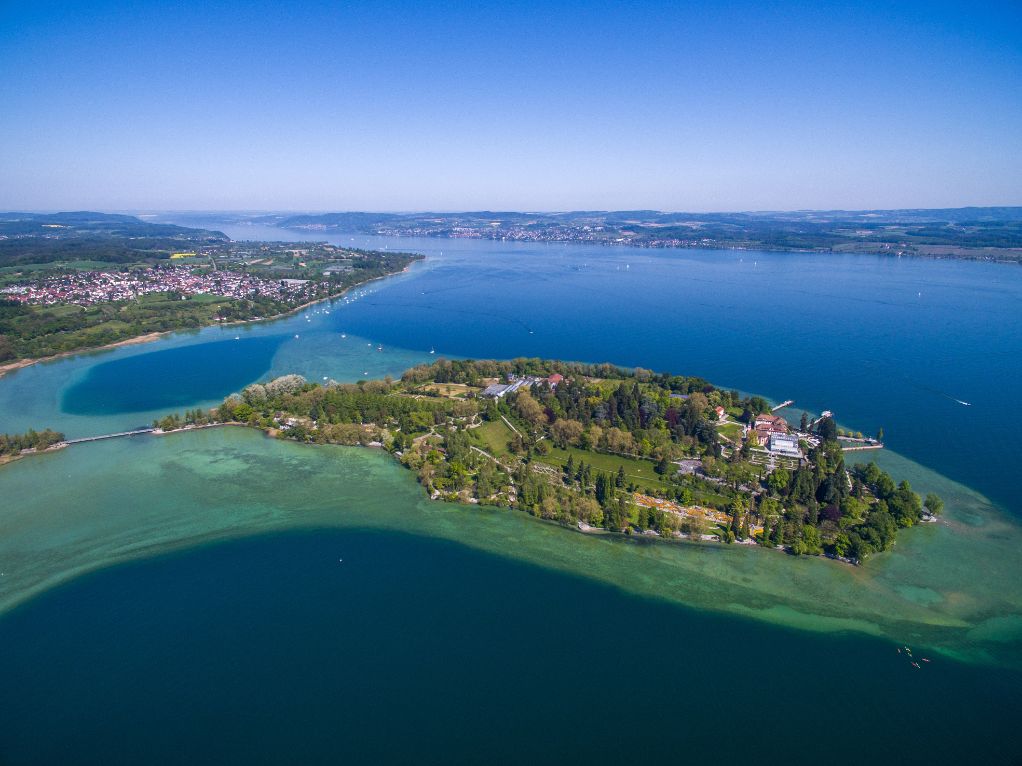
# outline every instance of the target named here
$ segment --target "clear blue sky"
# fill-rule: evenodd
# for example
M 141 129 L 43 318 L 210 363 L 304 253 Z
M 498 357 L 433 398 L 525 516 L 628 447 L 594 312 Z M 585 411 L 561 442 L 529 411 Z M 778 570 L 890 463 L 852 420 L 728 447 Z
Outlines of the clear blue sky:
M 207 2 L 57 3 L 0 1 L 0 209 L 544 210 L 649 208 L 685 211 L 813 208 L 932 207 L 1022 203 L 1022 3 L 859 2 L 479 3 Z

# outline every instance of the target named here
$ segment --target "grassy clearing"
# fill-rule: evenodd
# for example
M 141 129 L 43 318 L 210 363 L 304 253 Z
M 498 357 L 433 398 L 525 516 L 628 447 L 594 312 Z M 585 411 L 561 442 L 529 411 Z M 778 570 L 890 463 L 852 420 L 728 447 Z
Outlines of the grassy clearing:
M 514 435 L 510 428 L 501 420 L 485 422 L 477 428 L 471 429 L 472 436 L 479 441 L 482 448 L 498 458 L 509 454 L 507 445 Z
M 435 392 L 446 398 L 465 398 L 468 394 L 479 391 L 481 389 L 463 384 L 445 383 L 430 383 L 421 387 L 421 390 Z
M 718 424 L 717 429 L 719 433 L 737 444 L 741 444 L 742 428 L 738 423 L 729 423 Z
M 576 467 L 582 461 L 593 466 L 595 470 L 616 475 L 619 469 L 623 466 L 626 479 L 642 488 L 666 489 L 669 485 L 654 470 L 654 463 L 650 461 L 577 449 L 565 450 L 552 447 L 548 455 L 536 457 L 538 461 L 563 468 L 567 461 L 569 454 L 573 455 Z

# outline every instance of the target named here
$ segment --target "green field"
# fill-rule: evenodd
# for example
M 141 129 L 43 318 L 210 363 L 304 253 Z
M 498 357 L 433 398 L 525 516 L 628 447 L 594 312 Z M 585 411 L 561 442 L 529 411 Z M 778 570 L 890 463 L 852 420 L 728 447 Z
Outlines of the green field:
M 718 424 L 717 429 L 720 434 L 735 443 L 740 445 L 742 440 L 742 426 L 736 423 L 729 423 Z
M 614 474 L 623 466 L 627 480 L 639 486 L 640 490 L 646 488 L 665 489 L 670 485 L 653 470 L 655 465 L 652 461 L 615 455 L 611 455 L 578 449 L 565 450 L 552 447 L 547 455 L 535 457 L 537 461 L 560 467 L 566 464 L 569 454 L 573 455 L 574 462 L 577 467 L 582 460 L 598 471 Z
M 470 433 L 479 441 L 482 448 L 498 458 L 508 455 L 507 443 L 515 436 L 509 427 L 501 420 L 485 422 L 477 428 L 472 429 Z

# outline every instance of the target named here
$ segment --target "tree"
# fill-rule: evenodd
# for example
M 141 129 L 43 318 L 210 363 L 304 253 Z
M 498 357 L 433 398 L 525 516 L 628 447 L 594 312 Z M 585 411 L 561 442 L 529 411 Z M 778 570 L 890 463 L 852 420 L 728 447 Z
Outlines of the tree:
M 823 441 L 834 441 L 837 436 L 837 428 L 832 418 L 826 417 L 819 421 L 817 428 L 817 433 Z
M 730 522 L 728 530 L 731 534 L 732 540 L 741 537 L 742 529 L 742 523 L 741 519 L 744 508 L 744 504 L 740 498 L 736 498 L 732 502 L 730 508 Z
M 768 475 L 767 482 L 767 486 L 772 493 L 780 495 L 784 493 L 788 487 L 791 479 L 791 472 L 784 468 L 777 468 Z
M 623 466 L 619 466 L 615 481 L 616 488 L 620 489 L 625 487 L 626 482 L 626 478 Z
M 944 502 L 939 496 L 934 493 L 928 493 L 924 502 L 924 506 L 931 516 L 937 516 L 941 514 L 944 506 Z
M 809 417 L 807 412 L 803 412 L 801 416 L 799 430 L 802 432 L 808 432 Z
M 654 469 L 658 475 L 665 475 L 669 471 L 670 467 L 670 463 L 665 456 L 658 462 Z
M 622 495 L 621 501 L 617 504 L 612 504 L 603 509 L 603 519 L 605 528 L 619 532 L 624 525 L 627 517 L 622 507 L 624 499 Z
M 527 392 L 518 393 L 516 404 L 516 408 L 520 417 L 534 427 L 538 427 L 547 421 L 546 415 L 543 407 Z
M 606 507 L 613 499 L 615 493 L 613 482 L 607 473 L 600 472 L 596 478 L 595 487 L 595 495 L 596 499 L 602 506 Z
M 551 438 L 555 445 L 563 449 L 568 447 L 577 445 L 583 433 L 584 428 L 580 421 L 562 418 L 555 421 L 550 428 L 550 432 Z

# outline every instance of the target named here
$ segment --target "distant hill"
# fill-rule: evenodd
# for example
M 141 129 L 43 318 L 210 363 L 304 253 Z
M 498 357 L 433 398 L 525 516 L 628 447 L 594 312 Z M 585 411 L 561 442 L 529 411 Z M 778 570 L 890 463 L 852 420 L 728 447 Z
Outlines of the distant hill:
M 214 244 L 230 241 L 226 235 L 218 231 L 185 227 L 170 224 L 145 222 L 135 216 L 80 211 L 52 213 L 0 213 L 0 267 L 30 263 L 52 263 L 58 261 L 97 261 L 119 263 L 166 257 L 172 252 L 204 244 Z
M 227 237 L 221 232 L 162 223 L 150 223 L 133 216 L 82 211 L 83 212 L 35 213 L 0 213 L 0 235 L 14 236 L 41 235 L 60 237 L 71 237 L 101 234 L 116 237 L 168 237 L 191 241 L 226 241 Z

